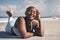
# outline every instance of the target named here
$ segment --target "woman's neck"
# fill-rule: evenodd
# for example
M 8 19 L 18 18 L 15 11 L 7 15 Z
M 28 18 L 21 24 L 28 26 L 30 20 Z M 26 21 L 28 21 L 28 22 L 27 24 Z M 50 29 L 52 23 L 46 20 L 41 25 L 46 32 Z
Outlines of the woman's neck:
M 35 19 L 31 20 L 29 19 L 30 18 L 25 17 L 28 22 L 31 22 Z

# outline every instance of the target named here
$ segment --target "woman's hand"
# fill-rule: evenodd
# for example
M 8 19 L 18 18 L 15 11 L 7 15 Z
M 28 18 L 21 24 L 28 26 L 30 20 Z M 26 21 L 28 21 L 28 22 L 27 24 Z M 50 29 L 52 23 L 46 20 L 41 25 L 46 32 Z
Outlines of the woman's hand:
M 40 15 L 37 15 L 37 18 L 35 19 L 40 20 Z
M 38 35 L 42 37 L 43 35 L 44 37 L 44 28 L 41 21 L 40 16 L 39 14 L 38 16 L 39 26 Z

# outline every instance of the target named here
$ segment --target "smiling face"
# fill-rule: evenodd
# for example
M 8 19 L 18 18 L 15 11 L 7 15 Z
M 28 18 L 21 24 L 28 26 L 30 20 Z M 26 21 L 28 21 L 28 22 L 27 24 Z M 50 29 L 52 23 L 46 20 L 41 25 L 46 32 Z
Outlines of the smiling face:
M 35 18 L 37 14 L 36 13 L 36 9 L 34 8 L 29 8 L 27 9 L 25 14 L 28 19 L 31 20 L 35 19 Z

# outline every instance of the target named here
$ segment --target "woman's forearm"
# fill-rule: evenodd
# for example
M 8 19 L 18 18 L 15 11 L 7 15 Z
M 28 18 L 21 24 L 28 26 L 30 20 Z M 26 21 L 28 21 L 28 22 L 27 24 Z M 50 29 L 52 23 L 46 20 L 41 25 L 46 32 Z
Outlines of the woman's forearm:
M 39 21 L 38 19 L 39 23 L 39 30 L 40 36 L 44 36 L 44 30 L 43 26 L 40 19 Z
M 28 38 L 34 35 L 33 34 L 33 33 L 28 32 L 22 37 L 24 38 Z

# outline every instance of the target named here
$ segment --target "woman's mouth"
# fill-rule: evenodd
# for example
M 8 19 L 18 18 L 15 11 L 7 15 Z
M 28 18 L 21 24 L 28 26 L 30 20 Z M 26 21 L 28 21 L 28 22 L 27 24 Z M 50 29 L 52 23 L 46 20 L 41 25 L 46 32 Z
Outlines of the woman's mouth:
M 35 16 L 31 15 L 29 17 L 31 18 Z
M 30 14 L 29 19 L 34 19 L 34 17 L 35 16 L 31 15 Z

